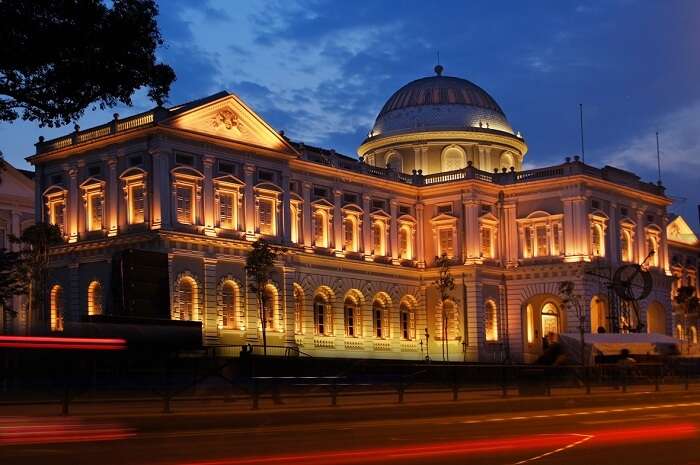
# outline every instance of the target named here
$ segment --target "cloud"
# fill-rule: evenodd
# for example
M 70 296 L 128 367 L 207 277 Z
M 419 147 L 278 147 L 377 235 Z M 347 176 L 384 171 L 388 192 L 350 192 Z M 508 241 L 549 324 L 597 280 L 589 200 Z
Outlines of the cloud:
M 609 154 L 601 156 L 605 163 L 634 171 L 639 170 L 656 173 L 657 167 L 655 130 L 660 130 L 660 138 L 662 173 L 666 173 L 687 176 L 691 173 L 693 177 L 700 168 L 700 133 L 697 128 L 700 120 L 700 99 L 693 103 L 685 107 L 672 112 L 660 118 L 655 126 L 648 127 L 642 132 L 632 137 L 610 150 Z

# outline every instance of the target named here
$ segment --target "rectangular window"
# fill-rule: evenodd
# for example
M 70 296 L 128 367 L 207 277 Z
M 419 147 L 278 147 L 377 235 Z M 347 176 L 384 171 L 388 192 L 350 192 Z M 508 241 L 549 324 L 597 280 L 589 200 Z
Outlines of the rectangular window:
M 96 176 L 100 174 L 101 170 L 99 165 L 95 165 L 97 166 L 90 166 L 88 169 L 88 175 L 91 176 Z
M 401 205 L 399 207 L 399 214 L 404 215 L 410 215 L 411 213 L 411 206 Z
M 344 222 L 344 249 L 350 251 L 355 251 L 354 241 L 355 235 L 355 229 L 354 222 L 351 218 L 346 218 Z
M 324 320 L 325 314 L 325 307 L 323 303 L 317 302 L 315 311 L 316 321 L 316 335 L 325 335 L 325 324 Z
M 265 181 L 274 182 L 274 173 L 267 171 L 259 170 L 258 173 L 258 180 L 261 181 Z
M 344 193 L 343 196 L 343 202 L 346 203 L 357 203 L 357 196 L 356 194 L 348 193 Z
M 222 162 L 220 161 L 218 165 L 219 172 L 234 175 L 235 173 L 235 165 L 228 163 Z
M 377 338 L 381 338 L 383 337 L 382 326 L 382 311 L 378 309 L 374 311 L 375 329 L 375 333 Z
M 98 231 L 102 229 L 103 225 L 103 205 L 101 193 L 96 192 L 88 194 L 88 200 L 87 205 L 88 209 L 87 216 L 87 227 L 88 231 Z
M 409 231 L 405 228 L 400 229 L 398 234 L 399 244 L 399 256 L 404 259 L 409 259 L 408 246 L 409 235 Z
M 537 256 L 549 256 L 547 237 L 547 230 L 545 226 L 538 226 L 536 229 L 537 253 Z
M 129 166 L 132 167 L 138 166 L 142 164 L 143 162 L 143 157 L 139 155 L 137 156 L 133 156 L 129 158 Z
M 193 166 L 194 164 L 194 157 L 190 155 L 182 154 L 176 154 L 176 163 L 182 165 Z
M 532 228 L 530 227 L 525 227 L 524 233 L 524 237 L 525 257 L 528 258 L 533 256 L 533 249 L 534 249 L 533 245 Z
M 180 224 L 194 224 L 193 199 L 193 190 L 191 186 L 178 186 L 176 190 L 177 204 L 177 219 Z
M 402 335 L 403 339 L 407 340 L 410 339 L 410 317 L 408 312 L 404 311 L 402 312 L 401 313 L 401 325 Z
M 65 234 L 64 229 L 64 220 L 65 204 L 63 200 L 55 201 L 50 204 L 49 213 L 49 222 L 54 225 L 58 226 L 62 233 Z
M 261 199 L 259 202 L 258 212 L 259 216 L 259 232 L 264 235 L 275 235 L 274 222 L 274 217 L 273 202 L 268 199 Z
M 454 256 L 453 229 L 439 229 L 439 239 L 440 255 L 446 254 L 448 258 L 452 258 Z
M 352 307 L 346 307 L 346 336 L 353 337 L 355 336 L 354 325 L 354 308 Z
M 438 214 L 452 214 L 452 204 L 447 204 L 443 205 L 438 205 L 437 210 Z
M 559 224 L 555 222 L 552 226 L 552 231 L 553 247 L 552 254 L 555 255 L 559 255 L 560 253 L 560 241 L 559 234 L 560 236 Z
M 328 196 L 328 191 L 326 188 L 320 187 L 314 187 L 313 192 L 314 197 L 317 198 L 324 198 Z
M 481 230 L 481 253 L 483 257 L 488 258 L 492 258 L 492 232 L 490 228 L 484 227 Z
M 219 201 L 220 227 L 226 229 L 236 229 L 236 225 L 234 223 L 234 204 L 235 198 L 232 193 L 220 193 L 219 197 Z
M 145 210 L 145 193 L 143 185 L 134 185 L 129 187 L 129 204 L 130 202 L 129 221 L 130 224 L 139 224 L 144 222 L 145 216 L 144 212 Z

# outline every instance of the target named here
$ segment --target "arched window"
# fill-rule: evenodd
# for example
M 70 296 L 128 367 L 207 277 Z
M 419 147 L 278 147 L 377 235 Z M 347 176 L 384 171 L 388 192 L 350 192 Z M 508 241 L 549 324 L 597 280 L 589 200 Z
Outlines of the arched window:
M 695 326 L 690 326 L 689 331 L 689 337 L 690 343 L 695 344 L 699 343 L 698 342 L 697 329 Z
M 499 337 L 498 324 L 498 314 L 496 305 L 494 301 L 490 300 L 485 303 L 485 338 L 487 342 L 494 342 L 498 341 Z
M 297 334 L 303 334 L 303 307 L 304 295 L 303 290 L 300 285 L 294 284 L 294 310 L 295 332 Z
M 685 340 L 685 336 L 683 327 L 681 324 L 677 324 L 676 327 L 676 336 L 678 340 L 684 341 Z
M 385 319 L 385 307 L 383 303 L 379 300 L 375 300 L 373 304 L 372 314 L 373 316 L 373 322 L 374 336 L 378 338 L 384 338 L 388 337 L 388 328 L 386 328 Z
M 547 301 L 542 308 L 541 314 L 542 330 L 542 335 L 547 335 L 551 333 L 558 334 L 561 332 L 560 319 L 560 313 L 558 307 L 553 303 Z
M 400 306 L 400 321 L 401 335 L 402 339 L 407 340 L 411 340 L 415 338 L 415 325 L 414 318 L 412 318 L 411 310 L 407 302 L 402 302 Z
M 269 284 L 264 288 L 263 305 L 265 324 L 266 329 L 272 330 L 277 329 L 277 320 L 278 298 L 277 290 L 274 285 Z
M 408 260 L 412 259 L 413 257 L 411 234 L 411 227 L 408 225 L 404 225 L 400 227 L 398 240 L 399 244 L 399 255 L 401 259 Z
M 482 226 L 481 229 L 481 253 L 482 257 L 487 258 L 494 258 L 493 235 L 494 230 L 490 227 Z
M 446 339 L 451 340 L 456 337 L 456 327 L 457 311 L 455 303 L 451 300 L 446 300 L 439 309 L 437 313 L 438 319 L 438 324 L 437 339 L 440 340 Z
M 388 154 L 386 160 L 386 166 L 392 170 L 398 172 L 403 172 L 403 162 L 402 158 L 400 154 L 395 152 L 391 152 L 393 153 Z
M 179 316 L 179 320 L 188 321 L 195 319 L 195 303 L 196 283 L 191 277 L 184 277 L 178 282 L 177 297 Z
M 63 288 L 59 285 L 55 285 L 51 288 L 50 295 L 50 325 L 52 331 L 63 331 L 64 325 L 64 297 Z
M 357 245 L 357 238 L 356 229 L 357 219 L 352 215 L 347 215 L 343 221 L 344 247 L 345 251 L 356 252 L 358 248 Z
M 630 232 L 626 230 L 622 230 L 620 238 L 621 258 L 622 262 L 630 262 L 633 260 L 631 236 Z
M 532 305 L 528 304 L 526 308 L 526 316 L 527 340 L 528 344 L 533 344 L 535 340 L 535 328 L 534 313 L 534 309 Z
M 88 287 L 88 315 L 101 315 L 103 312 L 103 297 L 102 286 L 99 281 L 92 281 Z
M 511 167 L 515 167 L 515 163 L 513 155 L 509 152 L 505 152 L 501 155 L 500 160 L 501 169 L 502 168 L 506 168 L 508 171 Z
M 315 335 L 326 335 L 330 334 L 330 326 L 327 320 L 328 312 L 327 308 L 328 306 L 328 302 L 325 296 L 318 294 L 314 299 L 313 305 L 314 313 L 314 331 Z
M 596 296 L 594 296 L 591 301 L 590 308 L 591 332 L 596 333 L 607 332 L 609 328 L 608 312 L 607 307 L 607 301 L 603 298 Z
M 603 232 L 602 228 L 600 224 L 593 224 L 591 227 L 592 255 L 601 257 L 605 255 L 605 252 L 603 238 Z
M 386 255 L 384 225 L 382 221 L 375 221 L 372 226 L 372 230 L 374 249 L 374 255 L 381 256 Z
M 360 336 L 360 323 L 359 319 L 360 311 L 360 307 L 355 298 L 349 296 L 345 298 L 344 307 L 345 329 L 345 335 L 348 337 L 356 337 Z
M 239 324 L 237 308 L 238 300 L 239 297 L 238 286 L 234 281 L 227 280 L 222 284 L 221 291 L 221 321 L 220 323 L 222 328 L 232 329 L 237 328 Z
M 327 213 L 320 209 L 315 212 L 314 217 L 314 245 L 317 247 L 327 248 L 329 246 L 328 241 L 328 228 Z
M 443 151 L 442 156 L 442 171 L 452 171 L 462 169 L 466 167 L 466 157 L 464 151 L 458 146 L 449 146 Z
M 291 242 L 295 244 L 299 243 L 300 235 L 299 220 L 300 216 L 299 213 L 299 208 L 297 203 L 290 203 L 290 236 Z

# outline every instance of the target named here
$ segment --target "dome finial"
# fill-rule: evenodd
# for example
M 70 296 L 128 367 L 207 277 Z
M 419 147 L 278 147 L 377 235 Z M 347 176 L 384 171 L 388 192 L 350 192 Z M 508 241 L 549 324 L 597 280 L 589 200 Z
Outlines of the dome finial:
M 440 54 L 438 49 L 437 52 L 437 63 L 435 67 L 434 66 L 434 70 L 437 76 L 441 76 L 444 69 L 442 65 L 440 65 Z

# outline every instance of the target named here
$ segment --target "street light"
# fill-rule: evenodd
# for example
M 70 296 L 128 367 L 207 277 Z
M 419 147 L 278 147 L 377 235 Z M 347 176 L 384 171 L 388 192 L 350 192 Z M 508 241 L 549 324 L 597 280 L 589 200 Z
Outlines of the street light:
M 425 329 L 426 347 L 426 355 L 425 359 L 429 362 L 430 361 L 429 350 L 429 339 L 430 337 L 427 326 Z

